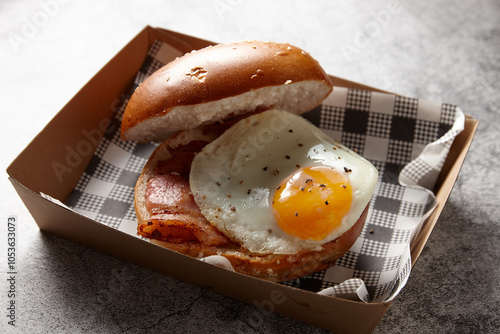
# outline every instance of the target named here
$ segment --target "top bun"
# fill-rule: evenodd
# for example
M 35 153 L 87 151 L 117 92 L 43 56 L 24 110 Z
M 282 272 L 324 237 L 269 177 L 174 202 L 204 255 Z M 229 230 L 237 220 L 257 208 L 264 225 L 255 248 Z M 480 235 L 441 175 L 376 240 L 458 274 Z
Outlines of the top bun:
M 122 139 L 143 142 L 153 141 L 160 142 L 166 139 L 174 132 L 193 128 L 259 109 L 272 107 L 299 114 L 309 111 L 321 103 L 334 88 L 328 76 L 315 59 L 299 48 L 289 44 L 257 41 L 242 42 L 212 46 L 190 53 L 178 58 L 156 71 L 139 86 L 131 97 L 124 113 L 121 131 Z

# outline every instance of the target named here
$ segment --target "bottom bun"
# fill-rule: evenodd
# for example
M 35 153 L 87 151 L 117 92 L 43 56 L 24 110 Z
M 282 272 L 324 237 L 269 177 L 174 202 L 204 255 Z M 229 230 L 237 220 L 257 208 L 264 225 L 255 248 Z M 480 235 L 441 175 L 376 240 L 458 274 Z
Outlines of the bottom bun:
M 219 255 L 225 257 L 229 261 L 236 272 L 276 282 L 287 281 L 317 272 L 326 269 L 331 266 L 351 248 L 361 233 L 367 216 L 368 206 L 367 206 L 358 220 L 352 227 L 338 238 L 323 245 L 323 250 L 319 251 L 309 251 L 299 252 L 295 254 L 281 254 L 259 255 L 247 253 L 242 250 L 234 244 L 230 244 L 227 246 L 219 246 L 215 247 L 205 246 L 199 243 L 178 243 L 166 242 L 152 239 L 151 242 L 158 245 L 188 256 L 196 258 L 201 258 L 213 255 Z

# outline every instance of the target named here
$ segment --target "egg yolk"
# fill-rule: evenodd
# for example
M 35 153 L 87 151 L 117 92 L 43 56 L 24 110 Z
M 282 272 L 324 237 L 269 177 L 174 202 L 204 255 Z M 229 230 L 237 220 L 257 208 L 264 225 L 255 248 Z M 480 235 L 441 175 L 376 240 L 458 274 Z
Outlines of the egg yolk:
M 300 169 L 282 181 L 274 194 L 272 204 L 274 217 L 281 228 L 287 233 L 305 240 L 322 240 L 333 230 L 341 225 L 342 219 L 349 211 L 352 200 L 352 190 L 345 172 L 336 170 L 326 166 L 314 166 Z

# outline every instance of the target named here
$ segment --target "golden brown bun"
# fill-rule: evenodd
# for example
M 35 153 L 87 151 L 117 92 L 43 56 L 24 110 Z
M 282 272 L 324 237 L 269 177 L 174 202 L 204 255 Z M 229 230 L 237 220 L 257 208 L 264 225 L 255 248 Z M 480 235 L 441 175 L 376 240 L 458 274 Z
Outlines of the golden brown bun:
M 251 41 L 217 45 L 189 53 L 169 63 L 154 73 L 138 87 L 130 99 L 123 116 L 121 132 L 123 140 L 133 140 L 141 142 L 152 141 L 161 142 L 175 132 L 226 119 L 228 117 L 271 106 L 297 114 L 303 113 L 316 107 L 333 89 L 331 81 L 318 62 L 307 53 L 295 46 L 270 42 Z
M 205 246 L 196 242 L 176 243 L 160 241 L 151 239 L 152 242 L 166 248 L 192 257 L 199 258 L 214 255 L 221 255 L 228 259 L 235 271 L 241 273 L 273 281 L 284 281 L 304 276 L 327 268 L 347 252 L 354 243 L 362 231 L 368 210 L 368 205 L 362 215 L 352 227 L 338 238 L 323 245 L 323 251 L 305 251 L 290 255 L 277 254 L 265 255 L 259 255 L 251 254 L 242 250 L 234 243 L 222 246 Z M 144 168 L 137 182 L 135 189 L 135 200 L 136 212 L 139 222 L 147 221 L 151 216 L 145 207 L 147 180 L 154 175 L 154 170 L 157 162 L 171 158 L 168 148 L 174 148 L 180 145 L 185 145 L 194 140 L 202 140 L 211 141 L 215 139 L 213 134 L 207 133 L 200 128 L 180 132 L 163 142 L 153 153 Z

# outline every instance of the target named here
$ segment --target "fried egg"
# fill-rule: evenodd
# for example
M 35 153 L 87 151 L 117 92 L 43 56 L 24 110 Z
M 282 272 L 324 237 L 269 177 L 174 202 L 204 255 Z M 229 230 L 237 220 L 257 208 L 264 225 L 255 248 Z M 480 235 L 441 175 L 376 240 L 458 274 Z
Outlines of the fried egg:
M 190 184 L 196 203 L 207 220 L 234 241 L 250 252 L 258 254 L 292 254 L 306 250 L 321 250 L 323 244 L 336 239 L 356 223 L 370 200 L 377 183 L 378 173 L 372 164 L 327 135 L 304 118 L 285 111 L 269 110 L 239 121 L 214 141 L 205 146 L 195 157 L 191 165 Z

